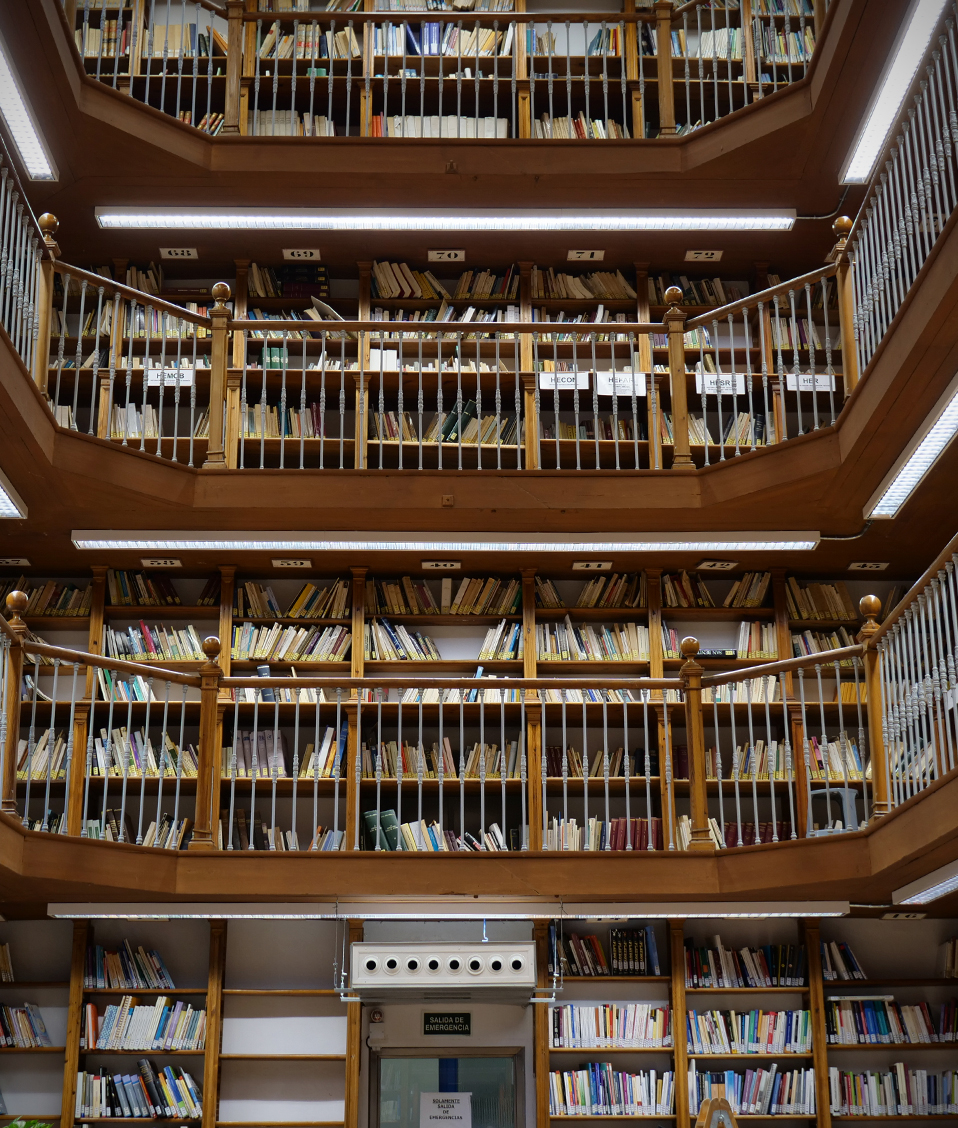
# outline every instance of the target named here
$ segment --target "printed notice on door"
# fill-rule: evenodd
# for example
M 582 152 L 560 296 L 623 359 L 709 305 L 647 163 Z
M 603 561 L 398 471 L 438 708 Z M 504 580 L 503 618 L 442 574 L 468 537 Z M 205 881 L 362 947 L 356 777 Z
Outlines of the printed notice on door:
M 420 1121 L 419 1128 L 471 1128 L 471 1093 L 435 1093 L 421 1092 L 420 1097 Z

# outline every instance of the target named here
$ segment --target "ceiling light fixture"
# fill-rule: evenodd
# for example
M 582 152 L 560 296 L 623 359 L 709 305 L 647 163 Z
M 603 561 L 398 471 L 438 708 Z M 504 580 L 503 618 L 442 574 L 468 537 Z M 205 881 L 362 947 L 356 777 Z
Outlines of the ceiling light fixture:
M 892 897 L 892 904 L 915 905 L 924 905 L 958 890 L 958 860 L 932 871 L 933 872 L 894 891 Z
M 71 537 L 77 549 L 99 551 L 245 551 L 302 553 L 339 551 L 344 552 L 511 552 L 588 553 L 631 552 L 812 551 L 820 541 L 819 532 L 745 532 L 738 534 L 703 533 L 699 534 L 598 535 L 592 540 L 586 535 L 516 534 L 499 537 L 488 534 L 462 534 L 446 539 L 430 534 L 349 531 L 328 534 L 321 539 L 308 532 L 250 532 L 239 534 L 222 531 L 160 531 L 74 530 Z
M 895 517 L 958 432 L 958 377 L 956 377 L 917 432 L 912 441 L 896 462 L 863 510 L 865 518 L 891 518 Z
M 898 118 L 903 104 L 915 78 L 947 0 L 915 0 L 896 49 L 877 86 L 874 98 L 842 175 L 842 183 L 867 183 L 871 178 L 875 165 Z
M 0 471 L 0 519 L 22 519 L 27 517 L 28 513 L 27 507 L 2 471 Z
M 53 181 L 58 179 L 58 174 L 35 122 L 32 111 L 24 96 L 23 89 L 12 65 L 6 44 L 0 39 L 0 112 L 28 176 L 33 180 Z
M 754 209 L 747 212 L 731 209 L 705 209 L 691 212 L 677 209 L 591 209 L 583 212 L 570 209 L 475 209 L 469 213 L 454 209 L 276 209 L 238 208 L 227 211 L 205 207 L 177 207 L 150 209 L 138 207 L 96 207 L 96 217 L 101 229 L 174 229 L 205 230 L 227 229 L 343 231 L 550 231 L 789 231 L 795 225 L 795 209 Z
M 555 900 L 500 900 L 489 897 L 450 896 L 423 900 L 388 898 L 370 902 L 256 903 L 52 903 L 47 906 L 48 916 L 58 919 L 94 919 L 157 920 L 184 919 L 271 919 L 464 920 L 588 919 L 593 920 L 654 919 L 734 919 L 757 918 L 836 917 L 848 914 L 849 904 L 845 901 L 776 902 L 587 903 L 565 903 Z

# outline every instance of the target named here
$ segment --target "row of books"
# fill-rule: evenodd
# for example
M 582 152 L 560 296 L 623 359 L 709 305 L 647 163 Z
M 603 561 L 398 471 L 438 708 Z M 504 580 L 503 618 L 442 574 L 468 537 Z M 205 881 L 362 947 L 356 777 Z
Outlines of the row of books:
M 633 299 L 637 297 L 636 291 L 619 270 L 614 272 L 604 271 L 575 275 L 556 271 L 552 268 L 533 266 L 531 274 L 531 296 L 533 300 L 546 299 L 570 299 L 574 300 L 613 299 L 618 300 Z
M 110 417 L 110 439 L 129 441 L 143 439 L 173 438 L 173 427 L 166 428 L 166 434 L 161 436 L 160 418 L 155 406 L 148 403 L 142 408 L 132 403 L 112 405 Z M 209 409 L 205 408 L 196 419 L 191 431 L 187 425 L 179 429 L 177 437 L 182 443 L 191 438 L 207 439 L 209 435 Z
M 650 924 L 642 928 L 612 929 L 609 936 L 610 947 L 607 961 L 600 937 L 594 935 L 580 936 L 573 934 L 558 933 L 555 923 L 549 925 L 549 974 L 566 976 L 633 975 L 661 975 L 654 931 Z
M 288 755 L 284 733 L 281 729 L 276 740 L 275 730 L 269 727 L 264 730 L 257 730 L 254 736 L 253 730 L 239 730 L 234 734 L 232 745 L 223 747 L 222 772 L 228 778 L 290 778 L 297 773 Z M 327 725 L 319 742 L 318 753 L 313 740 L 305 745 L 298 766 L 299 779 L 332 778 L 337 770 L 342 774 L 346 743 L 347 726 L 344 721 L 337 743 L 334 728 Z
M 770 1054 L 806 1053 L 811 1051 L 811 1023 L 809 1010 L 766 1011 L 758 1008 L 745 1012 L 711 1010 L 699 1012 L 690 1009 L 687 1015 L 688 1050 L 697 1054 L 763 1053 Z
M 532 137 L 536 139 L 630 139 L 630 134 L 627 126 L 612 119 L 587 118 L 583 110 L 576 116 L 555 117 L 543 112 L 541 119 L 532 121 Z
M 52 1043 L 42 1018 L 39 1007 L 35 1004 L 26 1003 L 22 1006 L 14 1006 L 4 1005 L 0 1006 L 0 1046 L 11 1048 L 29 1048 L 51 1046 Z
M 764 677 L 748 679 L 741 682 L 734 682 L 724 685 L 703 687 L 702 700 L 704 704 L 721 703 L 759 703 L 781 701 L 781 686 L 779 681 L 773 674 Z M 678 698 L 668 697 L 670 701 Z M 665 692 L 670 695 L 673 690 Z
M 84 989 L 175 989 L 175 985 L 159 953 L 155 950 L 146 951 L 141 944 L 134 950 L 129 940 L 125 940 L 117 950 L 109 950 L 99 945 L 87 947 L 84 978 Z
M 440 661 L 442 656 L 432 639 L 418 631 L 399 624 L 391 624 L 387 619 L 375 619 L 364 625 L 364 655 L 367 660 L 392 661 Z
M 247 283 L 247 293 L 249 297 L 271 298 L 286 297 L 329 297 L 329 279 L 327 266 L 317 263 L 291 263 L 275 267 L 261 266 L 252 261 L 249 267 Z
M 163 812 L 158 821 L 151 820 L 139 844 L 147 848 L 180 850 L 186 845 L 193 822 L 189 817 L 175 818 L 167 812 Z M 87 819 L 84 833 L 88 838 L 102 841 L 136 843 L 138 839 L 128 810 L 111 808 L 104 811 L 101 818 Z
M 231 658 L 238 660 L 256 660 L 322 662 L 345 661 L 353 644 L 351 628 L 341 626 L 320 627 L 315 625 L 306 627 L 284 626 L 279 623 L 258 627 L 249 622 L 232 627 Z
M 712 947 L 698 946 L 689 937 L 685 941 L 686 985 L 693 988 L 770 987 L 804 986 L 806 982 L 805 948 L 801 945 L 769 945 L 753 948 L 746 947 L 736 950 L 724 947 L 720 935 L 712 937 Z
M 0 982 L 14 982 L 15 979 L 12 964 L 12 956 L 9 942 L 0 944 Z
M 372 54 L 405 57 L 423 57 L 452 56 L 468 62 L 477 57 L 510 57 L 513 49 L 515 25 L 510 22 L 504 30 L 478 26 L 433 22 L 414 23 L 404 22 L 373 26 L 371 40 Z
M 783 65 L 809 62 L 815 50 L 815 35 L 813 27 L 808 25 L 803 30 L 794 30 L 786 32 L 783 28 L 763 25 L 758 31 L 756 37 L 756 51 L 763 62 Z
M 575 1070 L 549 1072 L 550 1116 L 643 1116 L 670 1115 L 674 1107 L 674 1073 L 670 1071 L 658 1072 L 654 1069 L 634 1074 L 615 1070 L 610 1062 L 592 1062 L 587 1067 Z
M 616 1004 L 611 1003 L 591 1006 L 574 1004 L 550 1007 L 550 1047 L 555 1048 L 666 1048 L 672 1045 L 669 1005 L 657 1006 L 647 1003 Z M 589 937 L 576 938 L 584 943 Z
M 942 1117 L 958 1114 L 958 1070 L 953 1069 L 936 1072 L 923 1069 L 908 1069 L 904 1062 L 896 1062 L 887 1070 L 858 1072 L 829 1067 L 829 1092 L 832 1115 L 864 1118 L 937 1116 Z
M 199 1087 L 187 1071 L 173 1066 L 158 1068 L 145 1058 L 137 1061 L 138 1073 L 124 1074 L 101 1071 L 79 1071 L 77 1075 L 75 1116 L 79 1119 L 125 1118 L 130 1119 L 165 1119 L 180 1118 L 199 1119 L 202 1115 L 202 1099 Z
M 520 622 L 509 622 L 504 619 L 497 626 L 489 628 L 481 644 L 478 657 L 480 661 L 507 660 L 515 660 L 523 658 L 523 628 Z
M 647 279 L 648 301 L 651 306 L 666 306 L 665 292 L 672 286 L 682 289 L 682 298 L 677 304 L 682 305 L 705 306 L 725 305 L 739 300 L 747 296 L 749 287 L 745 284 L 734 283 L 717 278 L 691 279 L 685 274 L 673 275 L 664 273 L 657 276 L 649 275 Z
M 163 776 L 167 777 L 196 778 L 198 767 L 198 755 L 194 746 L 188 743 L 182 750 L 166 731 L 162 736 L 159 752 L 143 729 L 129 732 L 125 726 L 119 726 L 111 730 L 102 727 L 94 736 L 90 773 L 92 777 L 120 777 L 125 775 L 131 778 Z
M 585 624 L 575 626 L 567 614 L 563 623 L 540 623 L 536 625 L 536 651 L 540 661 L 649 661 L 649 630 L 645 625 L 633 623 L 614 623 L 610 626 Z
M 428 824 L 422 819 L 399 824 L 395 809 L 382 810 L 369 810 L 362 813 L 365 827 L 366 849 L 374 850 L 416 852 L 493 852 L 519 850 L 527 831 L 513 828 L 506 835 L 496 822 L 492 822 L 487 829 L 479 828 L 477 837 L 465 830 L 459 838 L 453 830 L 443 829 L 435 819 Z
M 833 619 L 851 621 L 857 621 L 857 614 L 846 585 L 843 581 L 835 581 L 830 583 L 802 582 L 793 576 L 789 576 L 786 583 L 786 602 L 789 618 L 813 620 L 818 619 Z
M 477 405 L 471 400 L 464 407 L 460 417 L 452 414 L 435 414 L 425 420 L 421 440 L 423 444 L 446 443 L 452 445 L 515 446 L 520 432 L 515 413 L 500 414 L 486 411 L 479 419 Z M 372 441 L 394 443 L 399 442 L 419 444 L 420 440 L 413 412 L 405 412 L 400 416 L 395 412 L 369 413 L 369 437 Z M 461 428 L 456 422 L 461 417 Z
M 148 32 L 140 36 L 142 58 L 149 58 L 175 59 L 181 57 L 208 56 L 210 52 L 210 33 L 212 37 L 214 53 L 225 57 L 227 51 L 227 43 L 225 38 L 211 23 L 207 25 L 208 31 L 204 33 L 202 24 L 198 25 L 194 22 L 175 23 L 168 19 L 153 23 Z
M 699 1071 L 697 1063 L 693 1060 L 690 1064 L 688 1075 L 690 1108 L 695 1109 L 703 1102 L 713 1098 L 723 1098 L 729 1102 L 735 1114 L 757 1116 L 801 1116 L 814 1117 L 816 1112 L 815 1072 L 813 1068 L 780 1071 L 777 1062 L 766 1068 L 746 1069 L 743 1074 L 732 1070 L 717 1072 Z
M 162 659 L 169 661 L 205 661 L 205 656 L 202 649 L 202 642 L 195 627 L 191 625 L 178 629 L 171 626 L 156 625 L 152 627 L 141 621 L 138 628 L 132 626 L 124 630 L 107 625 L 104 630 L 104 640 L 105 654 L 109 657 L 127 661 L 146 661 Z
M 825 1018 L 827 1041 L 831 1044 L 851 1045 L 869 1044 L 931 1043 L 941 1041 L 953 1041 L 954 1037 L 942 1037 L 936 1029 L 928 1004 L 924 1002 L 914 1005 L 897 1003 L 892 996 L 839 997 L 830 998 L 825 1004 Z M 947 1015 L 943 1007 L 942 1019 Z
M 868 977 L 849 945 L 842 941 L 823 941 L 821 947 L 821 954 L 823 970 L 823 977 L 826 981 L 864 979 Z
M 178 114 L 178 120 L 188 125 L 194 125 L 198 130 L 213 136 L 218 135 L 225 123 L 225 114 L 214 111 L 204 114 L 194 123 L 192 110 L 181 110 Z
M 672 57 L 696 59 L 704 61 L 711 60 L 742 61 L 746 33 L 741 28 L 731 27 L 722 27 L 713 29 L 687 32 L 683 28 L 671 31 Z
M 463 578 L 453 592 L 453 580 L 446 576 L 439 582 L 439 602 L 427 581 L 405 576 L 396 581 L 367 579 L 365 589 L 365 607 L 368 614 L 426 615 L 430 614 L 457 615 L 473 615 L 516 614 L 521 606 L 521 584 L 519 580 L 490 577 Z
M 757 823 L 749 821 L 737 822 L 726 821 L 723 826 L 716 818 L 709 818 L 710 836 L 718 848 L 733 848 L 785 840 L 792 837 L 792 827 L 784 821 L 761 821 Z M 688 849 L 689 836 L 677 833 L 679 840 L 679 849 Z M 677 826 L 677 832 L 681 831 L 684 826 L 690 826 L 688 816 L 681 816 Z
M 853 646 L 855 642 L 854 637 L 843 625 L 829 632 L 807 630 L 800 633 L 791 633 L 793 656 L 797 657 L 810 655 L 829 650 Z M 852 664 L 852 659 L 844 659 L 841 664 L 848 667 Z
M 68 751 L 72 742 L 68 742 L 66 732 L 55 733 L 49 728 L 44 730 L 35 742 L 30 738 L 20 738 L 18 744 L 17 767 L 17 780 L 45 780 L 48 776 L 52 780 L 61 780 L 65 778 Z
M 586 582 L 582 587 L 576 599 L 575 608 L 645 608 L 648 603 L 646 577 L 644 572 L 629 574 L 611 574 L 607 576 L 599 576 Z M 540 607 L 561 609 L 564 604 L 553 581 L 537 575 L 535 581 L 536 605 Z
M 169 576 L 129 571 L 109 569 L 106 575 L 106 584 L 108 603 L 113 606 L 168 605 L 181 605 L 181 600 Z M 218 589 L 218 580 L 214 581 Z
M 74 35 L 77 49 L 84 59 L 108 58 L 121 58 L 129 55 L 132 32 L 132 22 L 113 19 L 104 19 L 100 27 L 88 26 L 76 29 Z
M 140 674 L 126 680 L 120 675 L 97 667 L 97 691 L 101 700 L 127 701 L 159 701 L 151 685 Z
M 189 338 L 206 339 L 211 331 L 204 325 L 173 316 L 166 311 L 134 302 L 127 304 L 123 329 L 125 338 L 161 337 L 185 339 Z M 208 306 L 187 301 L 183 308 L 189 312 L 205 318 L 208 314 Z
M 350 603 L 350 586 L 347 580 L 339 580 L 322 587 L 307 582 L 285 609 L 270 586 L 247 581 L 237 586 L 234 592 L 233 615 L 237 618 L 327 618 L 339 619 L 349 617 Z
M 777 632 L 775 624 L 758 622 L 743 622 L 739 624 L 736 646 L 736 657 L 740 659 L 763 660 L 771 660 L 778 658 L 777 637 Z
M 23 616 L 60 616 L 81 617 L 89 615 L 92 601 L 92 591 L 89 585 L 81 587 L 67 581 L 61 582 L 55 580 L 41 581 L 29 580 L 24 574 L 16 579 L 4 583 L 0 589 L 0 596 L 3 600 L 13 591 L 21 591 L 28 595 L 28 603 Z
M 823 351 L 823 346 L 816 324 L 805 318 L 796 317 L 792 319 L 782 315 L 775 316 L 773 312 L 770 322 L 770 344 L 773 350 L 780 351 L 809 350 L 810 346 L 814 350 Z M 830 337 L 830 347 L 836 347 L 836 337 Z M 837 332 L 837 324 L 832 329 Z
M 101 1015 L 95 1003 L 87 1003 L 84 1008 L 81 1035 L 81 1049 L 94 1050 L 142 1050 L 155 1051 L 200 1050 L 205 1049 L 206 1011 L 164 995 L 158 996 L 154 1005 L 140 1005 L 136 996 L 125 994 L 117 1004 L 108 1004 Z
M 624 851 L 629 848 L 634 851 L 663 848 L 663 827 L 661 817 L 643 818 L 613 818 L 609 822 L 597 817 L 590 817 L 587 823 L 579 824 L 575 818 L 568 819 L 550 816 L 547 811 L 546 849 L 560 851 L 601 851 L 605 850 Z
M 543 753 L 546 761 L 547 775 L 551 778 L 583 779 L 583 761 L 575 747 L 569 744 L 564 757 L 560 746 L 546 746 Z M 607 760 L 604 749 L 595 749 L 587 755 L 588 763 L 588 779 L 603 779 L 607 773 L 610 778 L 624 778 L 626 765 L 623 746 L 614 751 L 610 750 Z M 646 756 L 641 748 L 631 749 L 628 765 L 630 777 L 644 775 Z M 658 754 L 656 750 L 649 753 L 649 764 L 652 774 L 658 774 Z
M 597 439 L 609 441 L 632 442 L 637 438 L 644 442 L 647 438 L 647 428 L 643 419 L 639 418 L 636 432 L 636 421 L 620 416 L 609 416 L 604 418 L 597 416 L 580 422 L 577 430 L 574 423 L 560 420 L 551 424 L 543 420 L 540 424 L 540 436 L 543 441 L 566 440 L 577 440 L 581 442 L 593 442 Z

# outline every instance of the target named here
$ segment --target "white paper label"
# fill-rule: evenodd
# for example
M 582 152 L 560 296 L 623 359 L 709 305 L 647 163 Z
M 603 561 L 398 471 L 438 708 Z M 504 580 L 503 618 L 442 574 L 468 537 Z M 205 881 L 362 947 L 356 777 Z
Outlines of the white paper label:
M 196 248 L 160 248 L 160 259 L 193 260 L 198 260 L 198 252 Z
M 465 249 L 431 249 L 427 251 L 427 261 L 434 262 L 461 262 L 465 261 Z
M 282 253 L 285 261 L 320 261 L 321 257 L 320 250 L 315 248 L 284 248 Z
M 729 395 L 736 394 L 741 395 L 745 393 L 745 382 L 744 375 L 738 374 L 696 373 L 695 385 L 696 393 L 701 395 L 703 391 L 708 395 Z
M 567 253 L 567 261 L 604 261 L 605 250 L 596 250 L 570 249 Z
M 811 374 L 798 374 L 798 391 L 835 391 L 835 376 L 828 374 L 816 374 L 813 378 Z M 786 389 L 792 391 L 796 391 L 796 378 L 795 373 L 786 374 Z
M 614 372 L 609 371 L 596 373 L 596 385 L 598 395 L 609 396 L 615 395 L 621 397 L 631 398 L 633 394 L 637 397 L 645 397 L 647 393 L 646 373 L 632 373 L 627 370 Z
M 421 1092 L 420 1097 L 420 1128 L 471 1128 L 471 1093 L 433 1093 Z
M 179 369 L 174 368 L 170 369 L 147 369 L 147 387 L 154 387 L 158 386 L 187 388 L 192 387 L 194 379 L 194 369 Z
M 572 389 L 587 390 L 590 386 L 588 373 L 563 372 L 558 373 L 540 373 L 539 380 L 539 387 L 543 390 L 555 390 Z

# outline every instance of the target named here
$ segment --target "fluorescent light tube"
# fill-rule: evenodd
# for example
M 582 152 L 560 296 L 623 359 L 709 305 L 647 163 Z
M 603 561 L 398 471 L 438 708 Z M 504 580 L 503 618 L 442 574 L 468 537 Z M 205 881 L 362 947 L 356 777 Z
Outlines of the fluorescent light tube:
M 842 183 L 867 183 L 871 178 L 875 165 L 885 146 L 887 138 L 897 122 L 902 106 L 924 57 L 947 0 L 915 0 L 891 60 L 882 75 L 870 108 L 842 176 Z
M 933 871 L 925 876 L 894 891 L 892 895 L 892 904 L 924 905 L 958 890 L 958 860 Z
M 94 209 L 101 229 L 200 229 L 416 231 L 456 232 L 465 231 L 595 231 L 791 231 L 796 217 L 795 209 L 707 209 L 691 211 L 676 209 L 593 209 L 584 212 L 571 209 L 475 209 L 467 213 L 457 209 L 275 209 L 239 208 L 227 211 L 205 207 L 150 208 L 115 206 Z
M 891 518 L 895 517 L 958 432 L 958 377 L 956 377 L 924 422 L 912 441 L 900 457 L 864 509 L 865 518 Z
M 491 920 L 579 919 L 600 920 L 657 919 L 713 919 L 835 917 L 848 914 L 848 901 L 770 902 L 591 903 L 564 903 L 553 900 L 504 900 L 458 896 L 420 900 L 389 897 L 369 902 L 255 903 L 50 903 L 47 908 L 48 916 L 58 919 L 252 919 Z
M 28 513 L 27 507 L 12 486 L 4 473 L 0 470 L 0 519 L 22 519 L 27 517 Z
M 512 534 L 500 537 L 492 534 L 459 534 L 454 538 L 442 539 L 433 534 L 347 531 L 327 534 L 322 540 L 308 532 L 250 532 L 239 534 L 222 531 L 163 531 L 73 530 L 72 543 L 80 550 L 193 551 L 250 551 L 302 553 L 336 551 L 374 552 L 381 551 L 438 552 L 561 552 L 586 553 L 633 552 L 812 551 L 821 539 L 818 532 L 768 532 L 624 535 L 598 535 L 592 540 L 587 535 L 535 534 Z
M 42 137 L 35 123 L 32 111 L 26 100 L 20 83 L 11 63 L 9 53 L 5 43 L 0 39 L 0 111 L 25 169 L 30 179 L 52 181 L 58 178 L 56 169 L 49 155 Z

